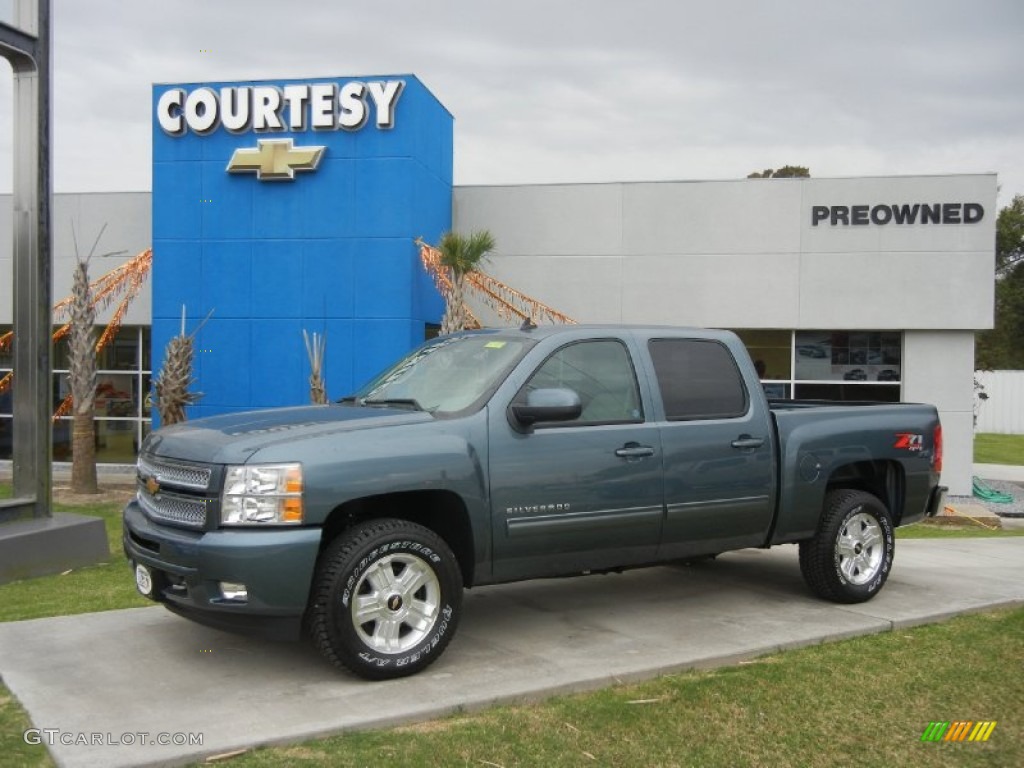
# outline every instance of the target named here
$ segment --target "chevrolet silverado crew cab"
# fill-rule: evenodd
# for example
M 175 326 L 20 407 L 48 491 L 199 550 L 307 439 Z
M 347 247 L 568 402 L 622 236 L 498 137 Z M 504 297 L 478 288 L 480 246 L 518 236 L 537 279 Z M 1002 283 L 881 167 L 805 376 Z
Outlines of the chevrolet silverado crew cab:
M 732 332 L 661 327 L 559 326 L 459 333 L 427 342 L 352 395 L 334 404 L 219 415 L 157 430 L 145 440 L 138 458 L 138 495 L 124 510 L 124 549 L 141 592 L 179 615 L 219 628 L 299 637 L 303 629 L 327 659 L 368 679 L 392 678 L 420 671 L 442 654 L 458 626 L 465 587 L 621 569 L 744 549 L 798 542 L 800 567 L 811 592 L 844 604 L 868 600 L 883 587 L 894 561 L 894 527 L 916 522 L 942 508 L 941 429 L 935 407 L 915 404 L 831 404 L 767 400 L 745 348 Z

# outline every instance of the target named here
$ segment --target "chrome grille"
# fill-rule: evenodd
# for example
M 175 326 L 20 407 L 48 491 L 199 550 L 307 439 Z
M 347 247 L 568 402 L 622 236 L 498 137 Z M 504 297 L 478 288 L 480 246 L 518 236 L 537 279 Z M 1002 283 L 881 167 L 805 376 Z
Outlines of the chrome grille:
M 141 477 L 152 477 L 161 485 L 171 485 L 179 487 L 203 491 L 208 489 L 212 473 L 210 468 L 198 466 L 172 463 L 162 460 L 154 460 L 140 456 L 138 460 L 138 470 Z
M 153 519 L 168 523 L 195 528 L 204 528 L 206 521 L 206 500 L 192 498 L 165 493 L 159 493 L 154 496 L 149 494 L 144 488 L 140 487 L 137 494 L 138 502 L 146 514 Z

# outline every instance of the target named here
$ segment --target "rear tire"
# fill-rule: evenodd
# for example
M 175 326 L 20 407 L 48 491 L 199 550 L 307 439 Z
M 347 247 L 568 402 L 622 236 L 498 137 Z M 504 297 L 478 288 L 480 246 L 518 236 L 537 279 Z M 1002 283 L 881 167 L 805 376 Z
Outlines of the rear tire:
M 799 557 L 802 574 L 807 584 L 818 596 L 835 602 L 851 604 L 867 601 L 880 591 L 890 572 L 894 557 L 894 534 L 890 515 L 883 503 L 874 495 L 861 491 L 840 489 L 826 495 L 819 531 L 813 539 L 800 542 Z
M 403 520 L 385 519 L 364 522 L 336 538 L 321 555 L 316 571 L 306 623 L 313 643 L 328 660 L 365 678 L 375 680 L 395 678 L 418 673 L 439 657 L 455 633 L 461 611 L 462 587 L 461 572 L 452 551 L 442 539 L 429 529 Z

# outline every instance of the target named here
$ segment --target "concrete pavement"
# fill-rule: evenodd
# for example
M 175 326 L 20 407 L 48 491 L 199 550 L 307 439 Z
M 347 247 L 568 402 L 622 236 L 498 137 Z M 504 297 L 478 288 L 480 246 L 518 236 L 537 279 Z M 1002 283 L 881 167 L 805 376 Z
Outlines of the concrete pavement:
M 1024 603 L 1024 538 L 899 540 L 894 570 L 883 592 L 869 603 L 844 607 L 812 598 L 801 581 L 795 546 L 730 553 L 702 564 L 653 568 L 614 575 L 540 581 L 473 590 L 467 593 L 462 627 L 444 656 L 420 676 L 382 683 L 366 683 L 329 666 L 304 644 L 279 644 L 230 635 L 196 625 L 157 607 L 0 624 L 0 675 L 40 729 L 57 729 L 51 751 L 58 764 L 72 768 L 179 764 L 210 755 L 261 744 L 293 742 L 324 734 L 432 719 L 457 710 L 478 709 L 500 702 L 542 699 L 555 693 L 583 690 L 687 668 L 724 665 L 774 651 L 941 620 L 955 614 Z M 151 744 L 163 734 L 201 734 L 202 744 Z
M 993 464 L 983 464 L 975 463 L 973 473 L 975 476 L 984 480 L 998 480 L 1011 482 L 1024 483 L 1024 466 Z

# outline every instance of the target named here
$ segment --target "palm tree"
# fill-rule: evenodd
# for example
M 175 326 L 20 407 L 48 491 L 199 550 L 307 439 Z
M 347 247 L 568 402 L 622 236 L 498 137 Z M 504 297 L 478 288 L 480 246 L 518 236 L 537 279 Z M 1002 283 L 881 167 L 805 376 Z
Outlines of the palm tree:
M 312 373 L 309 378 L 310 390 L 310 399 L 312 404 L 327 404 L 326 383 L 323 376 L 323 367 L 325 356 L 326 339 L 325 334 L 319 334 L 314 331 L 311 335 L 307 333 L 306 329 L 302 329 L 303 338 Z
M 91 299 L 87 259 L 78 259 L 74 272 L 73 280 L 69 342 L 69 378 L 73 407 L 72 448 L 72 469 L 71 488 L 74 493 L 98 493 L 96 467 L 94 413 L 96 382 L 95 333 L 94 327 L 95 311 Z
M 451 292 L 446 297 L 446 308 L 442 322 L 441 334 L 447 334 L 462 330 L 466 327 L 466 315 L 464 305 L 464 281 L 467 274 L 475 270 L 495 246 L 494 238 L 486 229 L 466 236 L 453 231 L 446 232 L 442 237 L 438 249 L 441 255 L 441 263 L 451 271 Z
M 101 228 L 88 255 L 83 258 L 79 255 L 76 230 L 72 225 L 72 232 L 76 261 L 69 307 L 68 342 L 70 402 L 73 410 L 72 431 L 72 467 L 71 488 L 74 493 L 97 493 L 95 404 L 96 388 L 96 361 L 97 345 L 94 325 L 97 301 L 88 277 L 88 265 L 106 228 L 106 223 Z M 122 252 L 111 252 L 103 256 L 118 255 Z
M 203 397 L 202 393 L 191 392 L 190 388 L 195 382 L 193 371 L 194 339 L 213 312 L 212 310 L 192 333 L 186 336 L 186 307 L 182 305 L 181 334 L 172 338 L 166 346 L 163 366 L 153 382 L 154 402 L 157 407 L 162 427 L 186 421 L 187 417 L 186 407 L 195 403 Z

